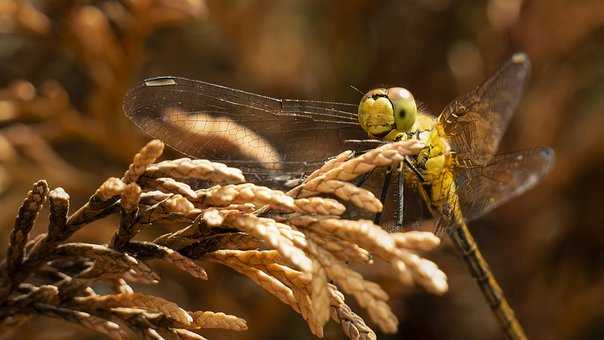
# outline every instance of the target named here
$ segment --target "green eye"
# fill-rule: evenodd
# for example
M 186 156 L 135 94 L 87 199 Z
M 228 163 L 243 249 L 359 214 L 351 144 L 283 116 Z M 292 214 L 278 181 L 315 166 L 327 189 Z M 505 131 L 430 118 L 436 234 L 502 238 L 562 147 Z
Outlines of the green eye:
M 412 95 L 408 90 L 398 87 L 388 89 L 388 98 L 393 104 L 395 122 L 397 130 L 405 132 L 410 130 L 415 122 L 417 111 L 417 107 L 414 99 Z

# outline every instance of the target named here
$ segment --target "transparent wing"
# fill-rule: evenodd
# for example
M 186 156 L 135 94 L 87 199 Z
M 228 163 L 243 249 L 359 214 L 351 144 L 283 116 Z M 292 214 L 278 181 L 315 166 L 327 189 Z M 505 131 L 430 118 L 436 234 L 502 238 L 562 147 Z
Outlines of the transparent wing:
M 502 68 L 483 84 L 467 94 L 451 102 L 443 111 L 437 120 L 445 133 L 459 162 L 463 163 L 484 164 L 497 152 L 499 142 L 502 137 L 522 95 L 524 84 L 530 69 L 530 63 L 526 54 L 518 53 L 513 56 Z
M 278 164 L 270 164 L 259 162 L 240 160 L 231 160 L 228 163 L 242 171 L 247 181 L 253 183 L 270 187 L 274 189 L 288 190 L 299 184 L 297 181 L 302 179 L 314 171 L 321 167 L 324 163 L 323 161 L 317 162 L 282 162 Z M 278 166 L 278 169 L 270 169 L 269 166 Z
M 355 149 L 355 144 L 347 145 L 346 139 L 366 139 L 366 135 L 357 122 L 357 106 L 351 104 L 283 99 L 277 99 L 204 82 L 175 77 L 159 77 L 145 80 L 129 91 L 124 100 L 123 108 L 126 115 L 147 134 L 160 139 L 180 152 L 195 157 L 221 161 L 231 165 L 245 167 L 246 173 L 268 178 L 276 174 L 300 174 L 303 170 L 308 171 L 317 166 L 317 162 L 346 149 Z
M 554 151 L 549 148 L 538 148 L 511 153 L 496 155 L 485 166 L 465 167 L 455 168 L 455 182 L 462 212 L 466 219 L 471 220 L 483 215 L 512 198 L 521 194 L 534 186 L 543 176 L 549 172 L 554 160 Z

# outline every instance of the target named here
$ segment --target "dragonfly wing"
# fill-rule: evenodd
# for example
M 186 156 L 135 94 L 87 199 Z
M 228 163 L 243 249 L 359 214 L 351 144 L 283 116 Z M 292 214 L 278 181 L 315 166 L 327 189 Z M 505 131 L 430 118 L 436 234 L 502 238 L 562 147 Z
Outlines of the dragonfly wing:
M 457 155 L 457 159 L 461 162 L 469 161 L 478 164 L 485 164 L 497 151 L 499 142 L 502 137 L 522 95 L 524 84 L 530 69 L 530 63 L 526 54 L 518 53 L 513 56 L 500 70 L 484 83 L 469 93 L 452 101 L 443 111 L 438 119 L 439 124 L 443 129 L 450 143 L 453 150 Z
M 229 162 L 229 165 L 240 169 L 248 182 L 252 182 L 256 184 L 286 191 L 297 185 L 302 180 L 311 173 L 322 166 L 325 162 L 281 162 L 278 164 L 268 164 L 264 162 L 258 162 L 241 160 L 237 161 L 234 160 Z
M 484 166 L 460 167 L 455 169 L 455 182 L 462 212 L 466 219 L 471 220 L 483 215 L 512 198 L 521 194 L 534 186 L 543 176 L 549 172 L 554 160 L 554 151 L 549 148 L 542 147 L 523 151 L 496 155 Z
M 279 170 L 287 162 L 319 161 L 355 145 L 346 145 L 346 139 L 361 139 L 367 137 L 357 122 L 357 105 L 340 103 L 278 99 L 204 82 L 175 77 L 159 77 L 145 80 L 128 92 L 124 100 L 123 109 L 127 116 L 146 133 L 163 141 L 177 150 L 192 157 L 212 159 L 235 165 L 239 160 L 250 160 L 249 166 Z

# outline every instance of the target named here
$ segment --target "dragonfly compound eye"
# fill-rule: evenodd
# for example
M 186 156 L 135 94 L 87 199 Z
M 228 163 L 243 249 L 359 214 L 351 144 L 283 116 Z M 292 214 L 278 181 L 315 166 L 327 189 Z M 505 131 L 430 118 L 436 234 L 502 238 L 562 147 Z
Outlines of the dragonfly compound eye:
M 396 128 L 393 103 L 391 101 L 388 97 L 387 89 L 382 88 L 374 89 L 365 94 L 361 100 L 358 109 L 358 118 L 361 126 L 371 137 L 383 137 Z
M 387 89 L 387 95 L 393 106 L 394 116 L 396 127 L 398 131 L 405 132 L 410 130 L 414 124 L 417 114 L 417 107 L 413 96 L 407 89 L 399 87 L 395 87 Z

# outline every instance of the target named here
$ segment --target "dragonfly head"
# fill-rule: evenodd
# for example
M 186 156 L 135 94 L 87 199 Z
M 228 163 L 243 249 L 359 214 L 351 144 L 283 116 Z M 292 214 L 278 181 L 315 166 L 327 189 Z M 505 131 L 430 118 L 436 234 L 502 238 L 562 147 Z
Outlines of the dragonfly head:
M 393 130 L 404 132 L 410 131 L 415 121 L 417 114 L 417 107 L 414 99 L 411 93 L 406 89 L 399 87 L 381 88 L 374 89 L 366 93 L 361 100 L 358 109 L 358 118 L 361 126 L 370 136 L 377 137 L 384 137 Z

